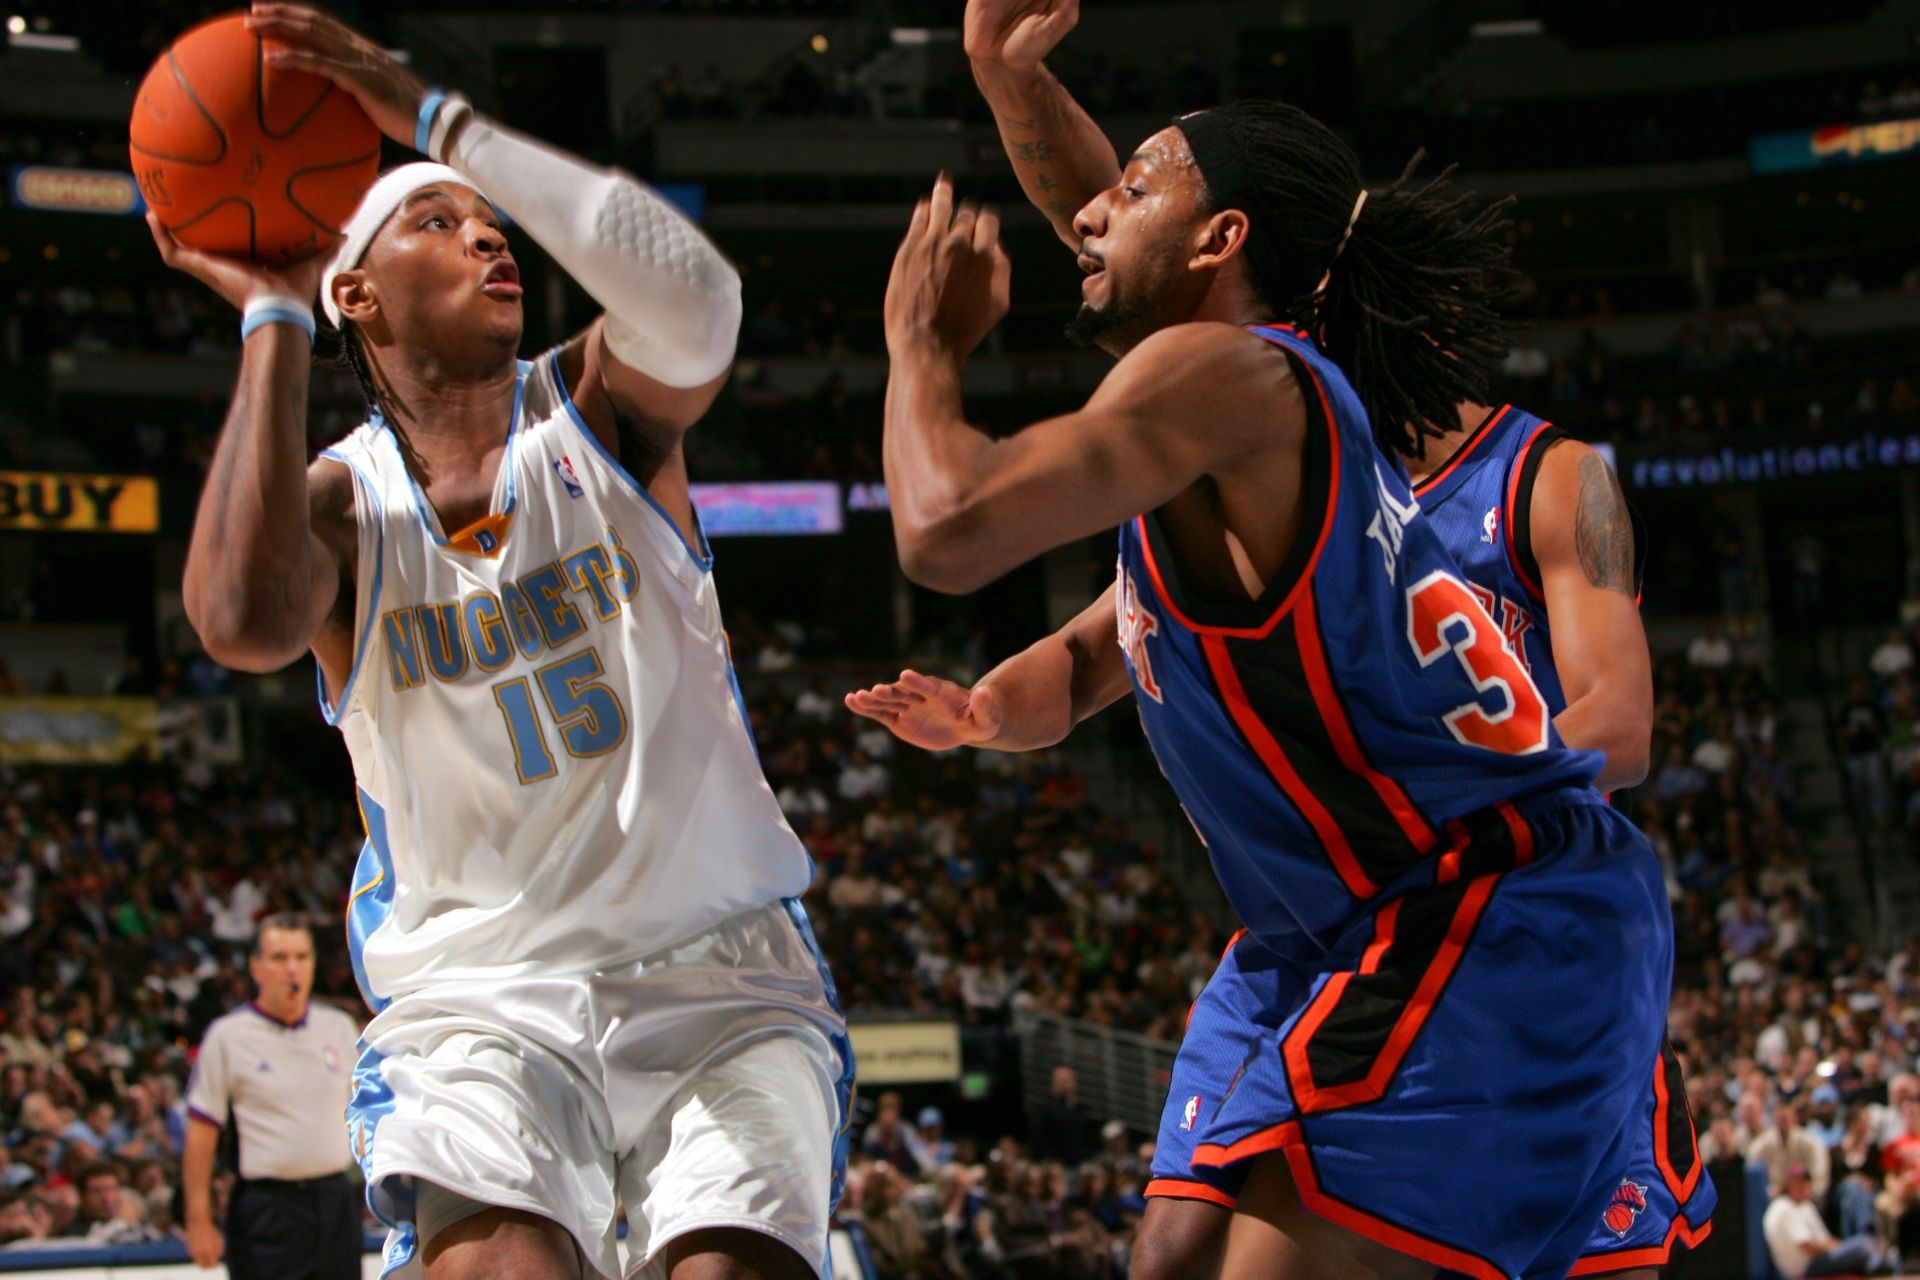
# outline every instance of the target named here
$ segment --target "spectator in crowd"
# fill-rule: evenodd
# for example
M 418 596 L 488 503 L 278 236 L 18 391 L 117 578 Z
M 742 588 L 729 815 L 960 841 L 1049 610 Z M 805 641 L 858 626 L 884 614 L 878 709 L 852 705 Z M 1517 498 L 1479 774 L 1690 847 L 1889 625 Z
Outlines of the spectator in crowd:
M 1864 680 L 1854 680 L 1841 715 L 1841 728 L 1847 773 L 1853 801 L 1864 818 L 1875 825 L 1883 825 L 1887 817 L 1887 786 L 1882 755 L 1886 732 L 1880 709 Z
M 1832 1236 L 1814 1203 L 1811 1179 L 1807 1168 L 1796 1165 L 1784 1170 L 1784 1186 L 1772 1199 L 1763 1217 L 1763 1236 L 1775 1267 L 1782 1280 L 1857 1274 L 1891 1274 L 1895 1261 L 1870 1234 L 1839 1241 Z
M 883 1160 L 870 1167 L 860 1184 L 859 1213 L 879 1280 L 901 1280 L 935 1273 L 928 1255 L 925 1235 L 918 1214 L 901 1200 L 905 1188 L 903 1174 Z
M 1095 1144 L 1092 1118 L 1078 1100 L 1077 1075 L 1071 1066 L 1060 1065 L 1053 1069 L 1049 1097 L 1034 1110 L 1029 1144 L 1037 1158 L 1076 1164 L 1092 1154 Z
M 1829 1179 L 1829 1156 L 1827 1147 L 1808 1130 L 1800 1125 L 1798 1109 L 1793 1103 L 1782 1101 L 1775 1106 L 1772 1125 L 1749 1144 L 1746 1155 L 1747 1161 L 1766 1168 L 1770 1191 L 1776 1194 L 1785 1188 L 1788 1169 L 1803 1169 L 1808 1177 L 1812 1196 L 1817 1199 L 1826 1196 Z
M 902 1118 L 902 1099 L 898 1093 L 889 1091 L 879 1096 L 875 1116 L 864 1131 L 860 1149 L 869 1157 L 887 1162 L 900 1173 L 913 1176 L 923 1170 L 915 1149 L 921 1139 Z

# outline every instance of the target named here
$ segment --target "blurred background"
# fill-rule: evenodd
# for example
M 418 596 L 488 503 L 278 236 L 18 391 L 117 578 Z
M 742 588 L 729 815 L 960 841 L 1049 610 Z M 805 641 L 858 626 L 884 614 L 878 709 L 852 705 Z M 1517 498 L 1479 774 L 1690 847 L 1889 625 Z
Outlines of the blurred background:
M 1767 1276 L 1759 1223 L 1791 1139 L 1831 1156 L 1816 1191 L 1838 1228 L 1842 1197 L 1868 1193 L 1881 1235 L 1920 1253 L 1920 1076 L 1920 697 L 1914 669 L 1920 594 L 1920 0 L 1085 0 L 1080 26 L 1049 64 L 1126 151 L 1178 112 L 1245 95 L 1288 98 L 1338 127 L 1382 183 L 1419 151 L 1474 189 L 1515 194 L 1516 338 L 1498 392 L 1604 449 L 1652 533 L 1644 602 L 1658 697 L 1652 776 L 1622 802 L 1665 861 L 1680 945 L 1671 1026 L 1722 1205 L 1713 1237 L 1670 1275 Z M 1110 712 L 1055 752 L 930 758 L 847 716 L 839 695 L 912 664 L 967 680 L 1079 611 L 1112 579 L 1111 539 L 1059 549 L 964 601 L 920 591 L 898 574 L 879 464 L 882 288 L 911 204 L 941 168 L 1006 212 L 1014 310 L 967 368 L 970 416 L 1000 431 L 1080 403 L 1108 365 L 1060 336 L 1079 299 L 1074 260 L 1024 202 L 959 48 L 959 0 L 657 0 L 653 3 L 373 0 L 330 7 L 520 129 L 660 184 L 742 268 L 747 311 L 735 377 L 686 445 L 766 772 L 819 867 L 809 906 L 857 1033 L 863 1098 L 840 1244 L 855 1275 L 955 1277 L 1124 1277 L 1148 1151 L 1187 1006 L 1235 926 L 1129 712 Z M 237 325 L 225 305 L 157 260 L 127 171 L 126 122 L 139 78 L 173 33 L 224 6 L 173 0 L 4 1 L 0 71 L 0 1091 L 0 1247 L 0 1270 L 46 1265 L 46 1241 L 178 1258 L 180 1090 L 205 1023 L 250 995 L 242 953 L 261 914 L 300 910 L 323 922 L 320 992 L 361 1015 L 336 928 L 361 833 L 345 751 L 315 711 L 310 661 L 268 678 L 230 674 L 202 653 L 180 607 L 185 538 L 236 369 Z M 521 236 L 530 355 L 576 332 L 595 306 Z M 361 420 L 352 378 L 330 368 L 315 381 L 314 449 Z M 77 1184 L 104 1162 L 118 1185 L 107 1214 L 83 1206 Z

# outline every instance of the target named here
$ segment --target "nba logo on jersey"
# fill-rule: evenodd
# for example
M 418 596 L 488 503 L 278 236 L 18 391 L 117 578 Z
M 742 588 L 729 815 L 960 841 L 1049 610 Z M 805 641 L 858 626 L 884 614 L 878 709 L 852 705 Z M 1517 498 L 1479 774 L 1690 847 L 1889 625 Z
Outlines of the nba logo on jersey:
M 1647 1205 L 1646 1186 L 1624 1178 L 1615 1191 L 1603 1217 L 1606 1226 L 1620 1238 L 1624 1238 L 1633 1227 L 1638 1218 Z
M 562 482 L 570 498 L 577 499 L 584 495 L 584 489 L 580 484 L 569 455 L 562 455 L 553 465 L 554 470 Z
M 1484 517 L 1482 540 L 1487 546 L 1495 543 L 1500 509 L 1496 506 L 1489 508 Z
M 1189 1097 L 1184 1106 L 1180 1126 L 1181 1131 L 1192 1131 L 1197 1121 L 1201 1098 L 1198 1094 Z

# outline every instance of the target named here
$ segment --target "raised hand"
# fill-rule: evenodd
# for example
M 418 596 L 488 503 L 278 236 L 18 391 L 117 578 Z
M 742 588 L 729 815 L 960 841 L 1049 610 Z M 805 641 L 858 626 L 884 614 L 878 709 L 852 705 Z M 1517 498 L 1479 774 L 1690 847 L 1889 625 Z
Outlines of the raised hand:
M 970 690 L 953 682 L 909 670 L 901 672 L 899 680 L 846 694 L 845 705 L 855 713 L 880 722 L 904 742 L 931 751 L 942 751 L 961 746 L 980 746 L 990 741 L 999 733 L 1005 710 L 991 687 L 976 687 Z
M 271 65 L 322 75 L 355 97 L 377 127 L 387 136 L 408 146 L 414 145 L 416 118 L 427 91 L 420 81 L 376 43 L 322 11 L 298 4 L 254 2 L 247 17 L 247 26 L 265 39 L 277 42 L 281 47 L 268 49 L 265 55 Z
M 236 308 L 243 308 L 254 298 L 268 295 L 287 296 L 313 302 L 322 273 L 331 256 L 331 242 L 306 258 L 283 267 L 269 267 L 243 259 L 212 254 L 181 244 L 149 211 L 146 219 L 165 265 L 195 277 Z
M 884 303 L 884 320 L 889 349 L 896 352 L 917 342 L 929 341 L 958 359 L 964 359 L 1009 310 L 1011 264 L 999 242 L 999 215 L 964 201 L 955 209 L 952 181 L 942 173 L 930 197 L 919 202 L 895 260 Z
M 1030 69 L 1038 65 L 1078 22 L 1079 0 L 968 0 L 963 21 L 963 46 L 971 59 L 998 61 L 1013 69 Z

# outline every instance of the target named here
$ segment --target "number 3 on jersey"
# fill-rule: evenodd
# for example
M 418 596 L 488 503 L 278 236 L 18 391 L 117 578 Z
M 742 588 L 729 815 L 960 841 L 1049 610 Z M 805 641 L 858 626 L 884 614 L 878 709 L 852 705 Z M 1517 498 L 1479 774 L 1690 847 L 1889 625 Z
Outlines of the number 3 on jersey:
M 1532 678 L 1505 641 L 1504 634 L 1465 584 L 1445 570 L 1435 570 L 1407 589 L 1408 638 L 1423 669 L 1451 652 L 1478 692 L 1500 691 L 1506 704 L 1501 710 L 1489 712 L 1477 701 L 1465 702 L 1442 717 L 1455 738 L 1463 743 L 1509 754 L 1523 754 L 1542 750 L 1549 744 L 1547 706 Z
M 590 648 L 538 669 L 533 673 L 568 754 L 578 759 L 603 755 L 617 747 L 627 734 L 626 714 L 611 687 L 594 679 L 605 672 L 597 650 Z M 535 708 L 529 677 L 521 676 L 495 685 L 492 691 L 505 719 L 520 782 L 527 784 L 554 777 L 558 770 Z

